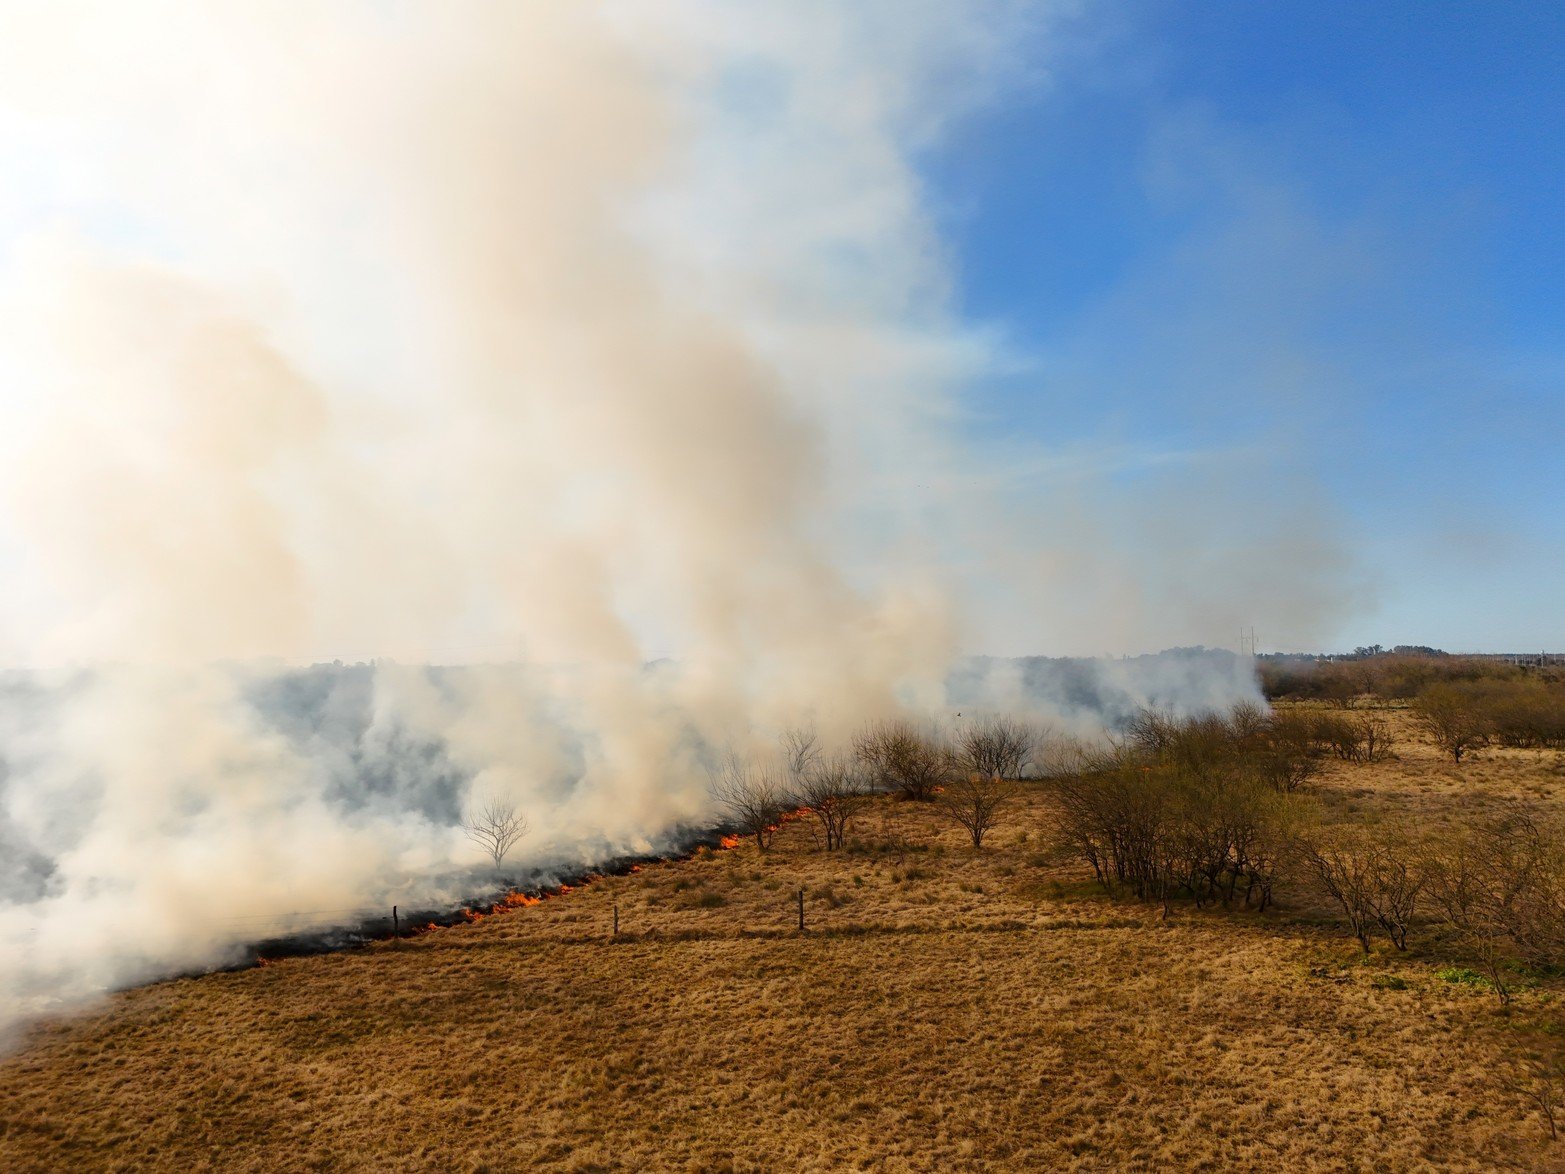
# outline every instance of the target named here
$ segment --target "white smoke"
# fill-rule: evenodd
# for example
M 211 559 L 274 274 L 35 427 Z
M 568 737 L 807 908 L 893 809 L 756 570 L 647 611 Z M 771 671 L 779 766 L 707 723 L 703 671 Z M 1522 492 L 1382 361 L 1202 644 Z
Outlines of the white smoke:
M 245 939 L 393 900 L 448 898 L 479 856 L 456 826 L 464 796 L 481 790 L 515 799 L 535 825 L 518 854 L 545 864 L 655 849 L 705 812 L 701 766 L 714 746 L 768 742 L 782 724 L 807 718 L 830 740 L 876 714 L 943 706 L 954 656 L 997 630 L 981 616 L 991 555 L 1027 548 L 962 443 L 959 391 L 994 349 L 950 315 L 947 268 L 919 186 L 916 153 L 1048 52 L 1051 9 L 1003 3 L 224 3 L 136 2 L 0 5 L 0 155 L 19 184 L 0 200 L 1 441 L 0 656 L 9 665 L 4 736 L 0 941 L 29 943 L 0 962 L 1 1016 L 169 969 L 220 961 Z M 1118 697 L 1213 704 L 1251 689 L 1241 677 L 1190 694 L 1131 684 Z M 303 671 L 285 666 L 374 657 L 378 668 Z

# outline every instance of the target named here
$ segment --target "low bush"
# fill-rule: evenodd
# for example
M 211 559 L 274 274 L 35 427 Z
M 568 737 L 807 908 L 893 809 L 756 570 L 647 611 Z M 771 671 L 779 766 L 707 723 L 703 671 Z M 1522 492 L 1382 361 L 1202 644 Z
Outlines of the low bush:
M 1310 879 L 1325 897 L 1343 911 L 1366 956 L 1370 953 L 1372 936 L 1382 932 L 1399 951 L 1407 949 L 1407 938 L 1425 879 L 1416 849 L 1378 828 L 1360 827 L 1313 834 L 1298 840 L 1298 854 Z
M 1331 714 L 1319 714 L 1307 719 L 1315 745 L 1343 761 L 1364 764 L 1383 761 L 1390 757 L 1393 741 L 1390 726 L 1384 719 L 1370 716 L 1354 716 Z
M 1422 691 L 1414 701 L 1414 714 L 1442 751 L 1451 755 L 1453 762 L 1459 765 L 1463 755 L 1488 744 L 1492 733 L 1492 726 L 1471 689 L 1455 684 L 1441 684 L 1431 686 Z
M 1502 819 L 1475 823 L 1446 837 L 1431 851 L 1427 867 L 1430 904 L 1438 919 L 1453 933 L 1504 1002 L 1509 1002 L 1510 977 L 1519 967 L 1546 970 L 1565 964 L 1565 834 L 1558 824 L 1544 823 L 1521 813 Z
M 853 753 L 879 789 L 894 791 L 910 801 L 927 801 L 933 798 L 959 768 L 957 754 L 934 728 L 923 728 L 904 720 L 888 720 L 866 726 L 854 736 Z
M 1348 709 L 1365 695 L 1387 700 L 1410 700 L 1429 687 L 1440 684 L 1498 681 L 1544 680 L 1547 671 L 1526 670 L 1495 658 L 1452 656 L 1430 650 L 1391 651 L 1343 658 L 1291 657 L 1264 657 L 1257 663 L 1257 678 L 1264 695 L 1271 700 L 1327 701 Z
M 1479 987 L 1488 987 L 1492 984 L 1484 975 L 1469 967 L 1457 966 L 1446 966 L 1436 969 L 1436 977 L 1449 984 Z
M 1245 706 L 1227 715 L 1211 715 L 1181 720 L 1147 710 L 1128 723 L 1124 740 L 1110 750 L 1086 759 L 1080 772 L 1047 781 L 1061 809 L 1060 831 L 1064 845 L 1087 861 L 1101 885 L 1127 887 L 1137 898 L 1161 902 L 1166 913 L 1175 896 L 1193 897 L 1198 907 L 1212 901 L 1230 905 L 1242 890 L 1245 904 L 1267 908 L 1297 820 L 1298 800 L 1288 793 L 1297 785 L 1270 769 L 1271 756 L 1281 751 L 1265 714 Z

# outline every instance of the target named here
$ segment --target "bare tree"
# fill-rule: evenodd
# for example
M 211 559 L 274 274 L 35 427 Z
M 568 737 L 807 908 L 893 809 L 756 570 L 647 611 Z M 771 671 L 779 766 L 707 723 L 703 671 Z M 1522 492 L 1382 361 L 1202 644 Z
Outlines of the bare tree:
M 1565 1064 L 1557 1053 L 1543 1052 L 1530 1052 L 1516 1058 L 1512 1063 L 1510 1072 L 1501 1074 L 1501 1087 L 1537 1109 L 1553 1140 L 1559 1140 L 1559 1116 L 1565 1096 Z
M 797 795 L 799 802 L 808 807 L 821 825 L 826 849 L 830 851 L 843 847 L 854 820 L 871 800 L 873 790 L 862 766 L 854 760 L 841 756 L 818 757 L 802 776 Z
M 1368 853 L 1357 850 L 1357 845 L 1345 845 L 1327 841 L 1302 843 L 1301 855 L 1311 871 L 1321 890 L 1341 908 L 1349 920 L 1351 930 L 1367 957 L 1370 953 L 1370 938 L 1375 922 L 1370 894 L 1371 882 Z
M 788 788 L 774 769 L 758 765 L 730 749 L 709 776 L 709 789 L 726 822 L 742 835 L 754 837 L 759 850 L 765 851 L 777 826 L 793 801 Z
M 897 765 L 902 759 L 911 755 L 918 742 L 918 733 L 911 723 L 900 720 L 887 720 L 866 725 L 855 734 L 853 740 L 853 751 L 858 760 L 871 772 L 877 785 L 889 790 L 898 788 Z
M 1413 708 L 1418 719 L 1441 749 L 1451 755 L 1454 763 L 1459 764 L 1464 753 L 1488 744 L 1491 732 L 1491 723 L 1470 695 L 1455 684 L 1439 684 L 1427 688 L 1414 699 Z
M 1511 999 L 1507 978 L 1513 961 L 1540 968 L 1557 966 L 1565 961 L 1565 836 L 1558 827 L 1540 822 L 1525 814 L 1515 814 L 1498 821 L 1480 823 L 1445 838 L 1429 863 L 1432 903 L 1438 918 L 1454 932 L 1482 969 L 1503 1004 Z
M 963 773 L 949 781 L 940 797 L 941 808 L 947 816 L 966 830 L 975 849 L 981 848 L 986 834 L 995 827 L 1003 809 L 1017 796 L 1018 788 L 1015 783 L 996 774 L 987 775 L 973 771 Z
M 800 788 L 814 767 L 820 762 L 822 755 L 818 737 L 813 726 L 792 726 L 784 729 L 779 739 L 790 783 L 796 788 Z
M 497 796 L 490 795 L 478 800 L 470 807 L 462 825 L 469 839 L 478 844 L 490 855 L 496 868 L 500 867 L 509 850 L 530 831 L 530 824 L 525 815 L 518 812 L 514 803 Z
M 907 800 L 928 801 L 953 775 L 956 765 L 953 755 L 936 732 L 919 728 L 904 720 L 889 720 L 865 726 L 854 738 L 854 754 L 872 773 L 878 786 L 899 791 Z
M 1413 863 L 1411 849 L 1405 845 L 1378 840 L 1371 830 L 1354 834 L 1343 832 L 1300 842 L 1300 854 L 1323 892 L 1342 908 L 1366 956 L 1370 951 L 1370 936 L 1378 927 L 1399 951 L 1407 949 L 1407 936 L 1419 898 L 1427 883 L 1423 870 Z
M 1025 722 L 1005 715 L 995 715 L 974 721 L 962 728 L 957 737 L 957 753 L 963 765 L 971 772 L 1008 779 L 1019 778 L 1032 763 L 1035 751 L 1041 747 L 1043 733 Z

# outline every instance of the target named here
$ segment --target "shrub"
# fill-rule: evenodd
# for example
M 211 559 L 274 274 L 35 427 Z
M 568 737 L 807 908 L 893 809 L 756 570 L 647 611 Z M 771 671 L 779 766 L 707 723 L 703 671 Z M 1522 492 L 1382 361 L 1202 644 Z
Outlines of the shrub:
M 1460 829 L 1432 853 L 1428 867 L 1430 902 L 1439 918 L 1472 954 L 1503 1003 L 1509 1001 L 1508 972 L 1517 963 L 1547 969 L 1565 963 L 1565 837 L 1557 826 L 1542 823 L 1524 814 Z
M 1362 739 L 1362 757 L 1357 760 L 1366 763 L 1377 763 L 1393 757 L 1394 739 L 1390 725 L 1382 719 L 1373 717 L 1365 717 L 1360 720 L 1360 731 Z
M 1316 742 L 1340 760 L 1357 763 L 1372 763 L 1382 761 L 1389 757 L 1393 740 L 1389 724 L 1381 719 L 1369 716 L 1355 717 L 1344 715 L 1318 715 L 1313 720 L 1313 736 Z
M 1256 768 L 1267 752 L 1267 725 L 1244 713 L 1232 718 L 1214 715 L 1180 721 L 1161 713 L 1143 712 L 1128 725 L 1125 741 L 1107 752 L 1086 759 L 1080 772 L 1050 780 L 1048 785 L 1061 810 L 1060 827 L 1065 846 L 1086 860 L 1103 886 L 1125 885 L 1137 898 L 1162 902 L 1165 912 L 1175 895 L 1190 895 L 1199 906 L 1214 900 L 1231 905 L 1242 885 L 1246 907 L 1255 901 L 1263 911 L 1269 904 L 1297 810 L 1297 802 L 1276 785 L 1270 771 Z
M 721 893 L 703 888 L 699 888 L 693 892 L 675 899 L 674 907 L 679 910 L 710 909 L 722 907 L 727 904 L 727 898 Z
M 1487 744 L 1491 734 L 1491 725 L 1471 689 L 1454 684 L 1437 684 L 1424 689 L 1414 701 L 1414 710 L 1418 719 L 1442 750 L 1451 755 L 1454 763 L 1459 764 L 1464 753 Z
M 822 885 L 817 887 L 808 894 L 811 900 L 817 901 L 826 904 L 829 908 L 836 909 L 841 907 L 849 902 L 849 898 L 839 894 L 829 885 Z
M 1045 733 L 1023 721 L 1007 716 L 990 716 L 973 721 L 961 728 L 957 734 L 955 751 L 962 767 L 968 772 L 1005 779 L 1018 779 L 1034 767 L 1034 757 L 1043 750 Z
M 1004 810 L 1017 796 L 1018 789 L 1015 783 L 996 774 L 986 775 L 976 772 L 967 772 L 949 781 L 939 798 L 942 811 L 968 834 L 975 850 L 981 848 L 985 837 L 997 824 Z
M 1409 928 L 1425 879 L 1409 847 L 1384 840 L 1377 829 L 1354 829 L 1300 839 L 1299 854 L 1318 889 L 1343 911 L 1366 956 L 1370 951 L 1370 939 L 1378 928 L 1398 950 L 1405 950 Z
M 1437 978 L 1446 983 L 1456 985 L 1466 985 L 1478 987 L 1486 987 L 1491 985 L 1487 978 L 1472 968 L 1459 966 L 1445 966 L 1437 969 L 1435 973 Z
M 839 756 L 818 757 L 803 769 L 797 789 L 796 799 L 810 810 L 820 826 L 826 850 L 831 851 L 844 847 L 855 821 L 872 798 L 870 780 L 858 762 Z
M 922 729 L 904 720 L 889 720 L 865 726 L 854 738 L 854 755 L 870 772 L 877 785 L 884 789 L 895 790 L 908 800 L 927 801 L 948 781 L 956 769 L 956 760 L 950 749 L 936 731 Z

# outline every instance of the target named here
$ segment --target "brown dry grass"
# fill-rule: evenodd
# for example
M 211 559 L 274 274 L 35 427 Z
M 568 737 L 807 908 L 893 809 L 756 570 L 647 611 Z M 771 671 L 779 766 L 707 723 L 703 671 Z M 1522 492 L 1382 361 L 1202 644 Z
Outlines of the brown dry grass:
M 1357 947 L 1317 910 L 1297 901 L 1270 915 L 1181 910 L 1165 925 L 1151 909 L 1098 895 L 1081 866 L 1048 853 L 1048 804 L 1033 792 L 980 854 L 925 807 L 883 800 L 859 827 L 860 852 L 821 853 L 806 821 L 788 823 L 765 858 L 750 845 L 604 880 L 560 899 L 404 943 L 161 984 L 115 996 L 90 1015 L 37 1027 L 24 1050 L 0 1062 L 0 1167 L 9 1170 L 106 1168 L 639 1169 L 1274 1169 L 1283 1170 L 1565 1168 L 1539 1117 L 1504 1083 L 1511 1057 L 1537 1036 L 1565 985 L 1546 979 L 1522 991 L 1508 1016 L 1483 991 L 1439 980 L 1437 947 L 1359 961 Z M 1510 798 L 1555 805 L 1565 784 L 1558 755 L 1489 750 L 1459 769 L 1444 766 L 1397 711 L 1402 737 L 1397 762 L 1330 768 L 1319 786 L 1332 808 L 1417 820 Z M 805 887 L 809 933 L 796 933 L 794 893 Z M 627 933 L 608 939 L 613 904 Z

